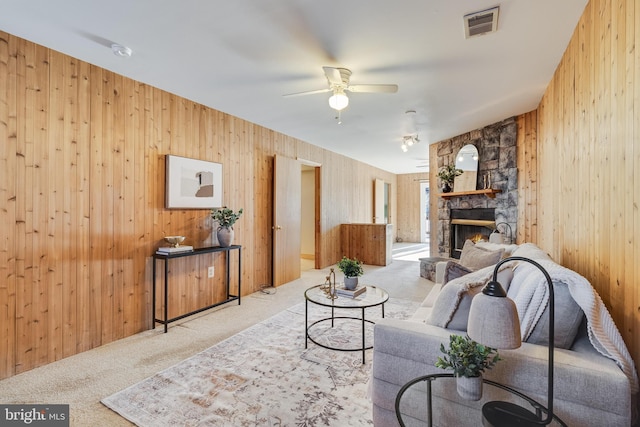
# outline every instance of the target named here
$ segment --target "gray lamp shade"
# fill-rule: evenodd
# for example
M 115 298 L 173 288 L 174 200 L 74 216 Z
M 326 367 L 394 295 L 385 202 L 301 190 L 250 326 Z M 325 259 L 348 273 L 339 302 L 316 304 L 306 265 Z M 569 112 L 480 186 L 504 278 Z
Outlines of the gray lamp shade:
M 519 319 L 515 303 L 509 298 L 505 296 L 490 295 L 486 294 L 484 290 L 473 298 L 470 309 L 467 333 L 470 338 L 483 345 L 498 349 L 514 349 L 521 346 L 521 336 Z M 486 286 L 498 284 L 500 286 L 497 282 L 493 282 Z

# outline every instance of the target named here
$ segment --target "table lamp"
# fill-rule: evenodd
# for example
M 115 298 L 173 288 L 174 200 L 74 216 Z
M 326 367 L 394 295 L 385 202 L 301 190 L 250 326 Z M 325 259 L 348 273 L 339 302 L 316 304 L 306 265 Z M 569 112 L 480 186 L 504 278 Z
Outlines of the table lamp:
M 494 269 L 492 281 L 487 284 L 480 293 L 473 298 L 469 314 L 467 335 L 475 341 L 484 345 L 499 349 L 514 349 L 520 347 L 521 343 L 520 323 L 515 304 L 511 299 L 507 297 L 504 289 L 497 280 L 497 276 L 500 266 L 507 262 L 516 261 L 521 261 L 529 263 L 541 270 L 545 277 L 549 289 L 548 376 L 548 395 L 546 417 L 542 419 L 541 408 L 537 408 L 537 414 L 513 403 L 501 401 L 489 401 L 482 407 L 483 426 L 535 426 L 548 425 L 553 420 L 553 372 L 554 340 L 554 291 L 552 281 L 547 271 L 538 263 L 528 258 L 513 256 L 504 259 L 497 263 Z

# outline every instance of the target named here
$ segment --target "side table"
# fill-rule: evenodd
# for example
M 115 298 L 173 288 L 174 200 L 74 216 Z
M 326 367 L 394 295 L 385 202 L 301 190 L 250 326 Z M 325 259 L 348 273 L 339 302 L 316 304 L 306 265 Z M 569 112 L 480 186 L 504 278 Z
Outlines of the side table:
M 395 402 L 395 411 L 397 419 L 401 427 L 405 427 L 400 408 L 401 400 L 405 392 L 413 386 L 421 382 L 426 382 L 427 396 L 426 406 L 428 423 L 427 426 L 432 427 L 433 423 L 432 383 L 437 380 L 442 378 L 447 379 L 455 388 L 455 376 L 451 373 L 443 373 L 441 374 L 431 374 L 415 378 L 404 385 L 397 394 Z M 530 404 L 537 415 L 541 418 L 542 412 L 546 413 L 547 409 L 543 405 L 522 393 L 514 389 L 499 383 L 483 378 L 483 383 L 495 387 L 499 388 L 512 394 L 517 396 Z M 568 426 L 554 413 L 553 418 L 555 425 L 566 427 Z M 478 422 L 481 423 L 482 416 L 480 412 Z
M 164 333 L 167 333 L 169 323 L 200 312 L 229 302 L 237 300 L 240 306 L 241 300 L 241 245 L 233 245 L 228 247 L 224 247 L 216 246 L 197 248 L 192 251 L 167 254 L 153 253 L 153 290 L 152 317 L 155 328 L 155 323 L 160 323 L 164 325 Z M 209 305 L 172 318 L 168 320 L 168 311 L 169 273 L 168 264 L 170 259 L 200 255 L 215 252 L 226 252 L 226 299 L 220 302 Z M 160 319 L 156 318 L 156 264 L 158 260 L 164 260 L 164 303 L 163 310 L 164 318 Z M 230 257 L 233 250 L 238 251 L 238 284 L 237 295 L 230 294 Z

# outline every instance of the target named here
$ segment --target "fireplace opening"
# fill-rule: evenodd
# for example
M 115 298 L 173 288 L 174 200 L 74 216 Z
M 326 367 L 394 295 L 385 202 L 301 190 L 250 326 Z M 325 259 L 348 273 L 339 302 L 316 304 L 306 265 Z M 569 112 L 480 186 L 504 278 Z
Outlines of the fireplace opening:
M 475 242 L 482 240 L 488 241 L 490 233 L 496 228 L 495 217 L 495 209 L 489 208 L 480 208 L 476 209 L 452 209 L 450 213 L 450 257 L 451 257 L 459 260 L 465 241 L 469 239 Z

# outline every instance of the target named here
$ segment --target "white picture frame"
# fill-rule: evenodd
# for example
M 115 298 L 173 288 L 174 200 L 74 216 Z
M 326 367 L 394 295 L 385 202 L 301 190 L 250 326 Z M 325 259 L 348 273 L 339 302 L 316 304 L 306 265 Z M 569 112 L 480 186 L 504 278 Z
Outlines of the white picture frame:
M 172 155 L 166 155 L 166 185 L 165 208 L 170 209 L 208 209 L 223 207 L 222 164 Z

